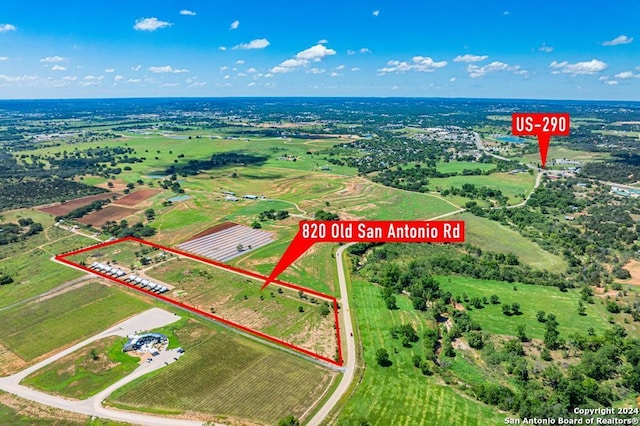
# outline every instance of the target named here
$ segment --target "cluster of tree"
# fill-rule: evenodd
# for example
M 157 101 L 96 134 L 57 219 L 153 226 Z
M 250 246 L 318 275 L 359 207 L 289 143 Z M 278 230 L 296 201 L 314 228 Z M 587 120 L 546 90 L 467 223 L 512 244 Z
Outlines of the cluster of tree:
M 13 278 L 11 276 L 4 273 L 0 273 L 0 285 L 5 285 L 10 284 L 14 282 Z
M 440 193 L 444 196 L 452 195 L 456 196 L 460 196 L 472 199 L 479 199 L 483 200 L 494 201 L 499 205 L 505 205 L 508 201 L 508 197 L 502 194 L 500 190 L 484 186 L 480 187 L 477 187 L 473 184 L 466 183 L 460 188 L 452 187 L 444 190 Z
M 34 206 L 56 202 L 60 202 L 81 197 L 107 192 L 103 189 L 86 185 L 81 183 L 55 177 L 42 179 L 33 178 L 17 179 L 0 179 L 0 211 L 4 210 Z
M 338 215 L 339 214 L 329 212 L 324 210 L 319 210 L 315 213 L 314 217 L 316 220 L 331 221 L 336 221 L 340 219 Z
M 111 201 L 107 199 L 102 200 L 98 200 L 94 201 L 89 204 L 75 209 L 64 215 L 56 216 L 55 220 L 57 221 L 69 219 L 73 220 L 81 218 L 88 214 L 92 212 L 101 210 L 104 206 L 110 203 Z
M 465 245 L 466 253 L 451 246 L 440 246 L 436 249 L 398 244 L 387 244 L 373 248 L 367 257 L 366 272 L 370 275 L 370 279 L 376 282 L 383 282 L 389 262 L 398 270 L 403 269 L 403 274 L 424 274 L 446 275 L 452 274 L 481 279 L 486 279 L 549 286 L 555 286 L 564 289 L 574 286 L 564 275 L 541 270 L 536 270 L 525 264 L 521 264 L 514 253 L 502 253 L 484 252 L 479 248 L 469 244 Z M 406 261 L 406 266 L 402 263 L 394 264 L 391 260 L 398 257 L 405 259 L 413 259 Z M 413 256 L 409 251 L 413 249 Z
M 164 189 L 171 189 L 174 193 L 181 194 L 185 192 L 178 181 L 177 180 L 177 175 L 173 174 L 167 181 L 167 179 L 163 180 L 160 182 L 160 186 Z
M 259 221 L 274 220 L 283 220 L 289 217 L 289 212 L 285 210 L 275 211 L 275 209 L 269 209 L 271 210 L 266 210 L 260 213 L 259 216 Z
M 208 170 L 222 167 L 230 165 L 242 165 L 254 164 L 256 165 L 264 163 L 268 157 L 232 152 L 225 153 L 213 154 L 209 160 L 189 160 L 187 164 L 175 165 L 171 165 L 166 171 L 166 173 L 171 174 L 194 175 L 198 174 L 203 170 Z
M 405 190 L 417 192 L 429 192 L 427 186 L 429 182 L 428 178 L 434 178 L 447 177 L 457 175 L 457 173 L 442 173 L 431 167 L 420 167 L 420 164 L 416 164 L 413 168 L 408 168 L 404 169 L 400 166 L 394 169 L 387 169 L 383 170 L 378 174 L 372 178 L 373 181 L 388 186 Z
M 579 175 L 589 178 L 620 183 L 631 183 L 637 181 L 640 177 L 640 155 L 631 153 L 614 153 L 612 160 L 604 160 L 604 162 L 593 162 L 584 164 Z
M 17 223 L 0 223 L 0 245 L 5 245 L 25 240 L 31 236 L 39 233 L 43 231 L 42 225 L 33 221 L 31 218 L 20 218 Z
M 473 392 L 478 399 L 506 411 L 517 413 L 522 417 L 554 418 L 571 416 L 575 407 L 585 406 L 596 407 L 610 407 L 621 395 L 640 391 L 640 340 L 627 337 L 624 327 L 617 325 L 598 336 L 592 329 L 587 330 L 587 334 L 573 333 L 562 339 L 558 337 L 557 322 L 550 313 L 545 324 L 546 330 L 544 340 L 545 346 L 540 357 L 549 363 L 542 366 L 532 360 L 518 339 L 507 340 L 500 348 L 490 342 L 482 350 L 481 354 L 486 363 L 511 377 L 513 385 L 508 385 L 486 382 L 473 387 Z M 571 354 L 578 359 L 561 368 L 552 359 L 549 351 L 559 349 Z
M 126 220 L 123 220 L 118 223 L 113 221 L 105 223 L 102 227 L 103 232 L 118 238 L 130 236 L 141 238 L 155 235 L 156 231 L 154 227 L 146 226 L 140 222 L 134 224 L 131 227 Z

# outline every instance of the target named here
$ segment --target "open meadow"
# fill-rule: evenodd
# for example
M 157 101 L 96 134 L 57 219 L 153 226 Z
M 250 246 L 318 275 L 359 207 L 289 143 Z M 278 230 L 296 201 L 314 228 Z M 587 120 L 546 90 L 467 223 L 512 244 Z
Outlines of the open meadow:
M 498 424 L 505 418 L 496 410 L 457 392 L 454 386 L 446 385 L 434 376 L 425 376 L 411 364 L 414 353 L 424 357 L 424 351 L 421 340 L 414 344 L 412 348 L 403 347 L 400 339 L 392 339 L 390 331 L 391 327 L 410 322 L 416 329 L 420 337 L 427 324 L 424 316 L 413 309 L 407 296 L 397 295 L 399 309 L 391 311 L 386 308 L 378 287 L 359 279 L 354 278 L 350 285 L 350 291 L 352 295 L 352 308 L 356 317 L 362 342 L 363 356 L 366 365 L 362 378 L 339 416 L 337 424 L 342 425 L 362 424 L 363 420 L 373 425 L 403 424 L 458 425 L 475 425 Z M 375 352 L 380 348 L 385 348 L 389 353 L 391 365 L 386 368 L 377 364 Z
M 90 397 L 126 376 L 136 369 L 140 359 L 122 352 L 126 338 L 112 336 L 97 341 L 74 352 L 48 365 L 25 378 L 21 383 L 28 386 L 50 393 L 76 399 L 85 399 Z
M 110 287 L 95 282 L 91 282 L 76 289 L 39 301 L 35 301 L 0 311 L 0 342 L 2 346 L 2 373 L 5 374 L 16 371 L 42 356 L 61 347 L 65 347 L 89 337 L 149 307 L 145 301 L 129 295 L 120 289 Z

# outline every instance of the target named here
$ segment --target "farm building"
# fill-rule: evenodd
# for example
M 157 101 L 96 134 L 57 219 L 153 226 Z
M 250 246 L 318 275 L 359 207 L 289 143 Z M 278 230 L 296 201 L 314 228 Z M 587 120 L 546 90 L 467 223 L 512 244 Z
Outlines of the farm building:
M 164 344 L 168 342 L 168 338 L 164 334 L 156 333 L 146 333 L 148 334 L 136 335 L 132 335 L 129 339 L 125 344 L 123 348 L 123 352 L 136 351 L 146 351 L 150 349 L 155 345 L 160 344 Z
M 257 195 L 253 195 L 247 194 L 248 195 L 244 195 L 243 198 L 253 200 L 257 200 L 258 198 L 258 196 Z
M 239 200 L 239 198 L 232 195 L 227 195 L 225 198 L 226 201 L 234 201 L 234 202 Z

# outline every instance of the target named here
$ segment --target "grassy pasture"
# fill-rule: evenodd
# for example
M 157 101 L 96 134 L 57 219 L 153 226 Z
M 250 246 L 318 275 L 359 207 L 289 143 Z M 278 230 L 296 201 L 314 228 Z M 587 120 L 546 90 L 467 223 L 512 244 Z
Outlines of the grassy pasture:
M 0 343 L 25 361 L 31 361 L 60 347 L 69 345 L 91 336 L 126 318 L 144 310 L 150 305 L 139 299 L 132 297 L 120 290 L 96 283 L 90 283 L 79 288 L 39 302 L 32 302 L 2 311 L 0 311 Z
M 606 311 L 602 298 L 594 297 L 595 304 L 585 304 L 586 310 L 586 316 L 578 315 L 577 308 L 580 297 L 579 291 L 574 289 L 562 293 L 556 288 L 522 284 L 518 284 L 487 280 L 481 280 L 463 277 L 451 276 L 447 277 L 437 277 L 442 289 L 450 292 L 455 296 L 465 293 L 470 297 L 489 297 L 493 294 L 498 295 L 502 304 L 520 303 L 522 315 L 507 316 L 502 313 L 501 305 L 487 305 L 482 309 L 471 309 L 470 314 L 481 326 L 483 330 L 493 334 L 516 335 L 516 327 L 520 324 L 526 325 L 527 335 L 539 339 L 543 338 L 545 330 L 544 323 L 538 322 L 536 318 L 536 313 L 541 310 L 555 314 L 559 325 L 558 329 L 561 335 L 566 338 L 569 333 L 585 333 L 589 327 L 593 327 L 596 333 L 601 333 L 612 326 L 607 320 L 609 316 L 613 316 L 618 324 L 623 325 L 629 333 L 638 333 L 640 329 L 637 323 L 623 324 L 623 319 L 631 317 L 626 314 L 612 314 Z
M 354 425 L 366 419 L 371 425 L 403 424 L 458 425 L 476 425 L 499 424 L 505 417 L 492 408 L 456 392 L 455 388 L 439 382 L 436 378 L 423 376 L 412 364 L 412 355 L 417 354 L 424 356 L 421 340 L 411 348 L 403 348 L 400 340 L 393 340 L 389 331 L 392 326 L 408 322 L 412 323 L 420 336 L 427 323 L 423 315 L 412 309 L 411 303 L 406 296 L 397 296 L 399 310 L 390 311 L 386 308 L 378 287 L 354 278 L 351 285 L 352 307 L 357 318 L 364 351 L 364 361 L 366 366 L 362 380 L 340 414 L 337 424 L 342 425 Z M 390 367 L 381 367 L 375 361 L 375 351 L 381 347 L 386 348 L 393 363 Z
M 48 365 L 32 374 L 23 380 L 22 384 L 50 393 L 64 396 L 69 398 L 82 399 L 88 398 L 128 375 L 138 366 L 139 358 L 133 357 L 122 352 L 125 339 L 116 336 L 112 336 L 95 342 Z M 97 355 L 99 359 L 94 359 L 92 351 Z
M 497 222 L 475 216 L 470 213 L 463 213 L 451 218 L 465 220 L 465 237 L 467 242 L 480 247 L 485 250 L 502 253 L 512 252 L 518 256 L 520 261 L 535 268 L 549 270 L 555 272 L 562 272 L 566 270 L 567 266 L 566 262 L 561 258 L 540 248 L 538 245 L 522 236 L 517 232 Z
M 135 381 L 117 390 L 107 402 L 118 407 L 158 413 L 200 413 L 202 417 L 212 421 L 212 416 L 221 419 L 239 418 L 263 424 L 275 424 L 280 418 L 292 414 L 301 418 L 312 403 L 317 401 L 336 373 L 289 354 L 242 337 L 212 323 L 191 321 L 174 332 L 186 352 L 176 363 Z
M 506 173 L 497 173 L 487 176 L 456 176 L 445 178 L 434 178 L 429 180 L 429 188 L 443 190 L 452 187 L 461 188 L 463 184 L 468 183 L 473 184 L 477 187 L 486 186 L 495 189 L 501 190 L 503 194 L 509 198 L 509 204 L 516 204 L 522 201 L 522 194 L 528 194 L 533 188 L 535 181 L 535 176 L 527 173 L 521 173 L 513 175 Z

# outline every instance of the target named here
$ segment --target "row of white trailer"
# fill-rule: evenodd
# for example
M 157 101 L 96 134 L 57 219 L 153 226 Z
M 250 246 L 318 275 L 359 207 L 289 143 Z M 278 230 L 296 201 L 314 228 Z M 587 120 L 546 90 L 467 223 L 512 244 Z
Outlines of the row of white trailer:
M 138 276 L 134 274 L 132 274 L 123 280 L 139 286 L 142 288 L 146 288 L 150 291 L 161 293 L 167 292 L 169 289 L 165 286 L 152 282 L 149 280 Z M 114 277 L 120 278 L 128 274 L 119 268 L 113 267 L 96 262 L 93 262 L 89 268 Z
M 149 291 L 160 293 L 163 293 L 169 290 L 166 286 L 152 282 L 145 278 L 140 277 L 134 274 L 132 274 L 123 280 L 136 285 L 140 285 L 142 289 L 146 287 Z
M 118 268 L 105 265 L 101 263 L 95 262 L 93 262 L 90 267 L 90 268 L 112 276 L 119 277 L 126 275 L 126 272 L 125 272 Z

